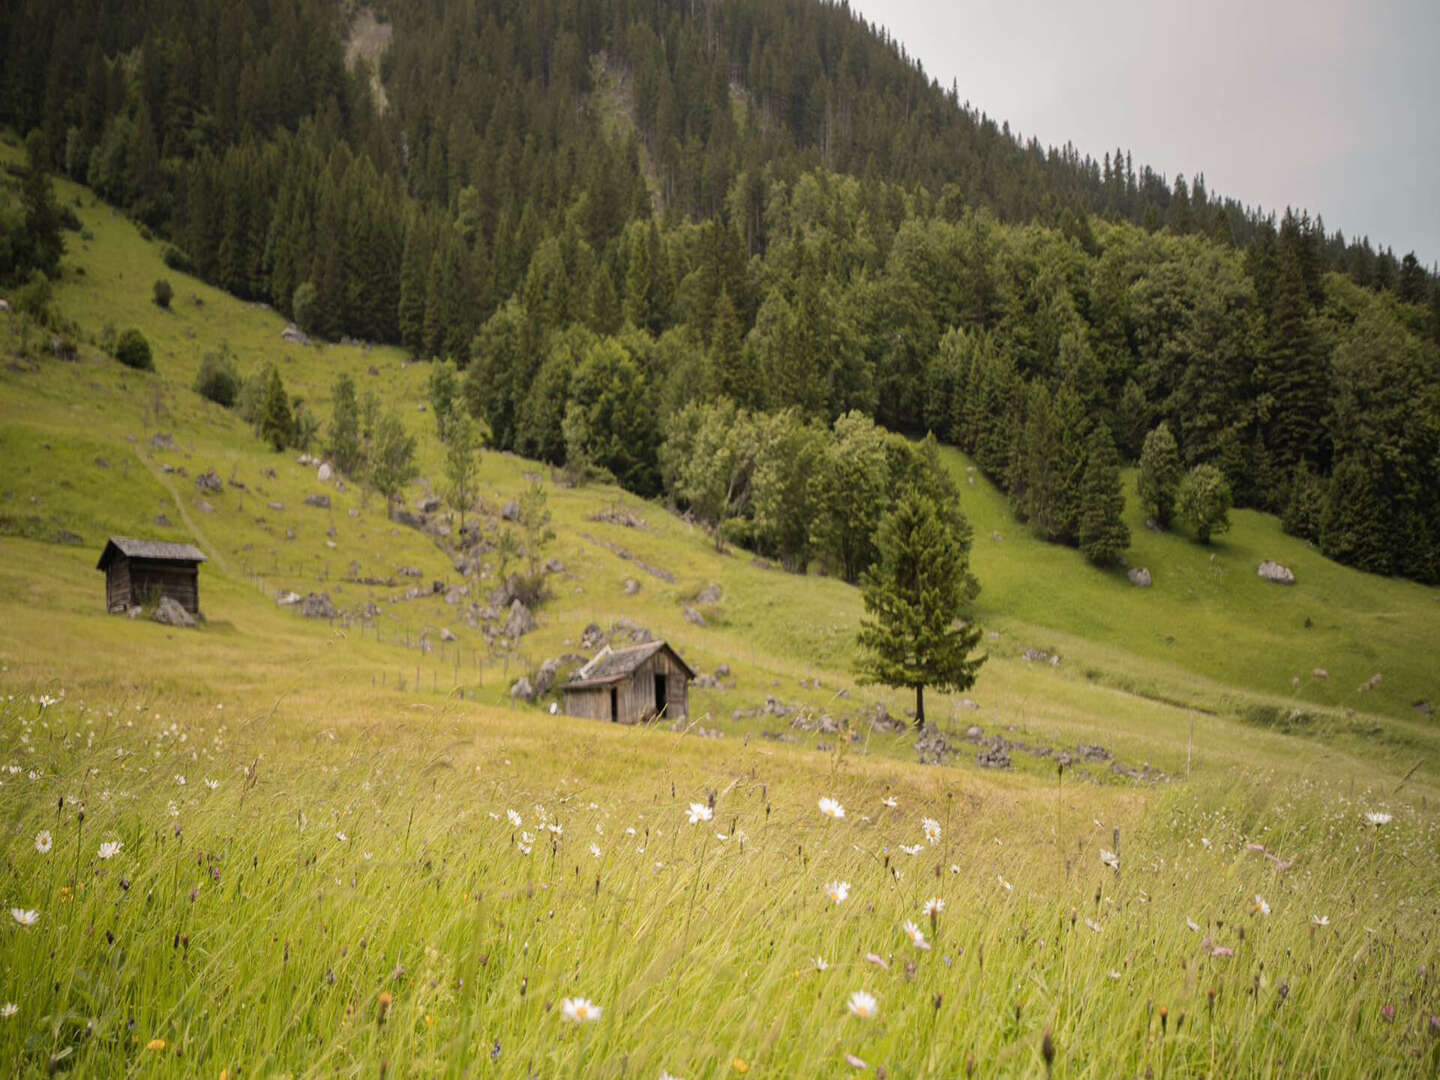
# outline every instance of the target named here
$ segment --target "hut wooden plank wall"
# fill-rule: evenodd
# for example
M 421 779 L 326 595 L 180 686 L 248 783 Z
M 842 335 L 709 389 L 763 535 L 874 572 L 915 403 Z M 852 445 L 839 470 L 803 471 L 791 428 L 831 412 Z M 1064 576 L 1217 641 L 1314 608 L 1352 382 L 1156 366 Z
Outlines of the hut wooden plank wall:
M 688 683 L 695 673 L 664 641 L 658 641 L 620 650 L 605 649 L 562 687 L 566 714 L 611 722 L 636 723 L 656 718 L 683 719 L 688 715 Z
M 112 536 L 108 541 L 96 568 L 105 572 L 107 610 L 114 612 L 169 596 L 193 615 L 199 615 L 198 590 L 198 566 L 207 557 L 192 545 Z

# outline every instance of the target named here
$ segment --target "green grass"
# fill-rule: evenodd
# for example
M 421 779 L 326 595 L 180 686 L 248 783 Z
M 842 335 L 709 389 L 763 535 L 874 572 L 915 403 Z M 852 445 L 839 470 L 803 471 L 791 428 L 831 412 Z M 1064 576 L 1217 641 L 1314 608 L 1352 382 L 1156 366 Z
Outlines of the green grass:
M 439 451 L 423 398 L 427 369 L 388 349 L 285 347 L 279 317 L 163 268 L 157 246 L 78 188 L 60 185 L 94 239 L 72 247 L 56 304 L 80 328 L 81 361 L 57 363 L 25 319 L 0 316 L 0 905 L 41 913 L 29 928 L 1 915 L 0 998 L 19 1010 L 0 1022 L 0 1068 L 6 1075 L 331 1076 L 739 1076 L 849 1076 L 848 1052 L 890 1076 L 963 1075 L 1041 1075 L 1043 1034 L 1052 1033 L 1056 1076 L 1433 1076 L 1440 1063 L 1434 887 L 1440 876 L 1440 737 L 1411 706 L 1432 693 L 1436 592 L 1331 565 L 1249 512 L 1209 548 L 1132 523 L 1131 561 L 1153 571 L 1150 591 L 1024 534 L 998 494 L 949 451 L 972 523 L 989 660 L 969 698 L 933 696 L 927 709 L 957 742 L 969 725 L 1050 749 L 1101 743 L 1126 765 L 1149 764 L 1171 780 L 1141 784 L 1080 763 L 1057 779 L 1053 758 L 1016 754 L 1012 773 L 979 769 L 969 743 L 949 768 L 915 766 L 912 737 L 870 730 L 859 708 L 881 702 L 900 716 L 906 697 L 852 682 L 858 593 L 831 579 L 761 569 L 655 505 L 606 487 L 547 487 L 561 562 L 536 631 L 511 651 L 492 646 L 438 595 L 399 600 L 415 578 L 372 587 L 344 580 L 422 568 L 421 583 L 461 584 L 446 552 L 353 485 L 341 493 L 189 389 L 202 354 L 226 340 L 245 370 L 268 358 L 323 416 L 340 370 L 394 402 L 421 440 L 421 491 L 439 484 Z M 509 683 L 547 657 L 577 651 L 584 626 L 625 618 L 652 628 L 704 672 L 729 662 L 734 690 L 693 689 L 689 731 L 617 728 L 511 704 Z M 96 559 L 110 533 L 196 540 L 211 558 L 201 571 L 202 629 L 185 632 L 105 614 Z M 129 372 L 95 347 L 106 325 L 140 327 L 155 346 L 156 374 Z M 487 451 L 481 469 L 488 517 L 520 491 L 536 464 Z M 374 602 L 376 618 L 310 622 L 273 602 L 276 590 L 327 591 L 344 612 Z M 849 723 L 850 736 L 800 731 L 788 718 L 733 716 L 771 698 Z M 685 622 L 681 607 L 712 581 L 724 591 L 703 629 Z M 561 1000 L 577 995 L 602 1005 L 602 1020 L 579 1028 L 560 1020 Z M 1262 557 L 1292 565 L 1300 584 L 1281 590 L 1254 576 Z M 645 520 L 638 530 L 589 519 L 618 502 Z M 878 1019 L 851 1017 L 845 999 L 862 988 L 879 998 Z M 906 918 L 924 925 L 935 947 L 919 953 L 900 930 Z M 158 276 L 177 288 L 171 314 L 149 303 Z M 686 807 L 714 796 L 715 820 L 692 828 Z M 931 895 L 947 902 L 933 929 L 918 908 Z M 213 467 L 224 490 L 201 494 L 193 478 Z M 1027 646 L 1060 654 L 1059 667 L 1020 658 Z M 1120 829 L 1121 874 L 1100 863 Z M 842 821 L 819 814 L 824 794 L 846 804 Z M 839 878 L 853 893 L 836 907 L 823 888 Z M 928 815 L 944 830 L 932 847 L 919 830 Z M 1395 815 L 1383 829 L 1366 826 L 1372 808 Z M 494 574 L 467 583 L 482 598 Z M 325 490 L 329 511 L 302 501 Z

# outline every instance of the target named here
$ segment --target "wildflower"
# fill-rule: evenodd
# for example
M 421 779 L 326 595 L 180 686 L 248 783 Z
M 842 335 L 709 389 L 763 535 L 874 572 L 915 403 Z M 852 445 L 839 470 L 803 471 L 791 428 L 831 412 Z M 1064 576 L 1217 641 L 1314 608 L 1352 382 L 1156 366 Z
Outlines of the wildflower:
M 122 842 L 116 841 L 109 841 L 101 844 L 97 853 L 99 858 L 103 860 L 107 860 L 113 857 L 120 852 L 123 846 Z
M 176 774 L 174 778 L 178 786 L 186 786 L 186 778 L 182 775 Z
M 875 997 L 867 992 L 862 990 L 853 992 L 847 1002 L 847 1007 L 852 1014 L 862 1019 L 872 1019 L 878 1014 L 878 1007 Z
M 335 835 L 337 840 L 342 843 L 348 842 L 348 836 L 342 831 L 337 831 Z
M 1365 815 L 1368 824 L 1377 828 L 1387 824 L 1392 820 L 1392 815 L 1388 813 L 1379 811 L 1368 811 Z
M 1001 875 L 997 875 L 997 881 L 1008 891 L 1012 891 L 1013 893 L 1014 886 Z
M 940 839 L 942 831 L 939 822 L 932 818 L 927 817 L 922 820 L 922 830 L 927 841 L 932 845 Z
M 957 875 L 961 873 L 961 867 L 957 864 L 952 864 L 949 871 L 953 875 Z
M 557 837 L 563 835 L 563 827 L 557 823 L 551 823 L 546 826 L 547 830 Z
M 43 830 L 36 836 L 35 843 L 35 848 L 37 852 L 43 855 L 49 853 L 53 845 L 51 833 L 47 830 Z
M 915 922 L 908 920 L 901 925 L 903 930 L 917 949 L 928 952 L 930 946 L 923 932 Z
M 1123 977 L 1121 972 L 1114 970 L 1110 970 L 1108 973 L 1108 978 L 1112 980 L 1118 980 Z
M 823 957 L 817 955 L 814 959 L 813 964 L 815 970 L 822 972 L 828 970 L 829 965 Z
M 713 811 L 706 803 L 690 803 L 689 808 L 688 817 L 689 823 L 693 826 L 703 821 L 707 822 L 713 819 Z
M 1199 932 L 1200 928 L 1199 924 L 1187 917 L 1186 922 L 1187 927 L 1193 932 Z
M 1116 854 L 1103 848 L 1100 853 L 1100 857 L 1102 864 L 1118 871 L 1119 867 L 1119 859 Z
M 838 904 L 846 900 L 849 894 L 850 884 L 848 881 L 834 881 L 826 885 L 825 889 L 828 896 L 834 903 Z
M 8 1019 L 14 1016 L 18 1011 L 18 1006 L 13 1003 L 7 1003 L 2 1007 L 0 1007 L 0 1017 Z
M 912 856 L 918 855 L 923 849 L 921 845 L 918 844 L 914 845 L 900 845 L 900 850 L 906 854 Z
M 38 921 L 39 913 L 35 910 L 26 910 L 18 908 L 10 908 L 11 914 L 15 921 L 23 926 L 29 926 Z
M 1214 946 L 1211 951 L 1211 955 L 1215 957 L 1234 957 L 1234 952 L 1233 948 L 1222 946 Z
M 827 816 L 836 819 L 845 817 L 845 811 L 842 805 L 836 799 L 829 797 L 821 797 L 818 802 L 818 806 L 821 812 Z
M 881 800 L 883 806 L 890 808 L 894 808 L 898 806 L 898 800 L 893 796 L 886 796 Z
M 1255 899 L 1255 910 L 1261 914 L 1268 916 L 1271 912 L 1270 906 L 1261 895 L 1256 894 Z
M 146 1045 L 147 1051 L 156 1052 L 165 1050 L 166 1044 L 164 1039 L 156 1038 L 149 1041 Z
M 1330 925 L 1328 915 L 1312 915 L 1311 924 L 1314 927 L 1322 927 Z
M 1212 844 L 1211 840 L 1207 837 L 1201 836 L 1201 842 L 1202 846 L 1207 849 L 1211 848 Z
M 1101 933 L 1102 929 L 1101 925 L 1086 917 L 1085 921 L 1085 925 L 1095 933 Z
M 852 1053 L 846 1052 L 844 1055 L 844 1059 L 848 1065 L 857 1070 L 864 1070 L 868 1069 L 868 1064 L 862 1059 Z
M 884 970 L 889 970 L 890 966 L 887 960 L 880 956 L 872 952 L 867 952 L 865 957 L 866 961 L 871 963 Z
M 1393 1004 L 1387 1004 L 1381 1007 L 1381 1013 L 1382 1019 L 1388 1023 L 1393 1022 L 1395 1014 L 1395 1008 Z
M 562 1002 L 562 1019 L 568 1022 L 579 1023 L 585 1023 L 599 1020 L 603 1009 L 586 998 L 576 998 L 565 998 Z
M 369 851 L 365 851 L 362 855 L 363 861 L 371 861 L 373 858 L 373 852 Z
M 204 784 L 206 788 L 212 791 L 217 790 L 219 786 L 219 781 L 211 778 L 204 778 Z
M 598 844 L 592 842 L 589 846 L 590 852 L 594 858 L 600 858 L 602 853 Z
M 522 843 L 517 843 L 517 847 L 522 854 L 527 856 L 531 854 L 533 849 L 533 845 Z
M 943 911 L 945 907 L 945 901 L 937 897 L 932 897 L 925 902 L 922 909 L 923 913 L 933 920 L 937 914 Z
M 507 817 L 512 827 L 519 828 L 522 826 L 522 818 L 514 809 L 507 809 Z
M 680 1080 L 668 1072 L 669 1071 L 662 1070 L 659 1080 Z
M 748 1072 L 750 1066 L 742 1059 L 737 1057 L 732 1061 L 732 1066 L 736 1072 L 742 1075 Z

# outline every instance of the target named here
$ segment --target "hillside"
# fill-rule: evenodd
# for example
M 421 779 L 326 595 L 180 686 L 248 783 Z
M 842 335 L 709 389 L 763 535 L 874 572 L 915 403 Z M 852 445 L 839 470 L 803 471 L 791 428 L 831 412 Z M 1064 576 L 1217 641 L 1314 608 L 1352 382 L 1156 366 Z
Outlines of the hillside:
M 1039 1074 L 1048 1041 L 1059 1074 L 1267 1075 L 1282 1070 L 1427 1076 L 1434 1063 L 1435 982 L 1413 972 L 1437 962 L 1430 894 L 1440 842 L 1440 735 L 1410 706 L 1431 693 L 1424 658 L 1436 645 L 1435 590 L 1360 573 L 1319 558 L 1261 514 L 1243 512 L 1208 553 L 1184 537 L 1148 535 L 1129 508 L 1133 559 L 1155 575 L 1146 591 L 1018 528 L 1003 497 L 955 451 L 944 451 L 976 533 L 973 560 L 990 658 L 969 698 L 931 705 L 953 753 L 942 767 L 915 765 L 914 735 L 859 716 L 869 703 L 903 716 L 904 697 L 853 684 L 858 592 L 837 579 L 768 569 L 664 508 L 609 485 L 561 486 L 548 466 L 487 449 L 479 514 L 489 529 L 538 472 L 553 516 L 551 596 L 514 650 L 464 620 L 469 600 L 495 585 L 494 567 L 464 578 L 428 532 L 392 521 L 363 484 L 326 482 L 190 388 L 204 355 L 226 343 L 244 374 L 266 359 L 322 419 L 339 372 L 381 392 L 418 439 L 421 476 L 405 490 L 411 508 L 439 481 L 441 452 L 426 394 L 431 369 L 390 348 L 287 345 L 283 317 L 164 267 L 161 246 L 83 188 L 57 186 L 81 221 L 52 304 L 72 324 L 77 360 L 56 359 L 50 334 L 18 311 L 0 315 L 0 819 L 8 823 L 0 902 L 13 909 L 0 968 L 0 1059 L 9 1074 L 132 1072 L 319 1076 L 347 1066 L 390 1075 L 550 1075 L 937 1074 L 968 1058 L 987 1068 Z M 511 681 L 622 618 L 654 630 L 707 674 L 728 662 L 735 688 L 695 688 L 684 732 L 577 721 L 509 698 Z M 184 631 L 104 613 L 96 555 L 112 532 L 198 541 L 211 558 L 201 571 L 202 628 Z M 96 342 L 132 324 L 154 345 L 154 374 L 122 368 Z M 277 591 L 326 592 L 347 617 L 307 619 L 275 602 Z M 967 728 L 1006 739 L 1012 769 L 981 768 Z M 1292 564 L 1300 584 L 1283 591 L 1253 576 L 1261 556 Z M 598 1021 L 566 1023 L 582 997 L 600 1007 Z M 168 312 L 150 300 L 159 276 L 175 286 Z M 818 813 L 821 796 L 846 804 L 844 819 Z M 1059 665 L 1022 659 L 1025 647 L 1059 654 Z M 1101 861 L 1118 836 L 1122 874 Z M 1057 783 L 1056 750 L 1076 756 Z M 212 468 L 220 490 L 196 488 Z

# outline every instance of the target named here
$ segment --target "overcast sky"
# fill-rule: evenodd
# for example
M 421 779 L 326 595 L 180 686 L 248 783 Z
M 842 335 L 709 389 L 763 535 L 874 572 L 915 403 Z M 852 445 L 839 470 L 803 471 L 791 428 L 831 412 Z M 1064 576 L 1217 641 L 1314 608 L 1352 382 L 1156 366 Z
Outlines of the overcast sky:
M 852 10 L 885 27 L 946 88 L 956 79 L 961 100 L 1048 146 L 1069 142 L 1098 160 L 1119 145 L 1169 178 L 1204 172 L 1209 190 L 1282 213 L 1287 204 L 1322 215 L 1328 230 L 1390 246 L 1398 257 L 1413 249 L 1427 266 L 1440 259 L 1440 0 L 867 0 L 850 0 Z

